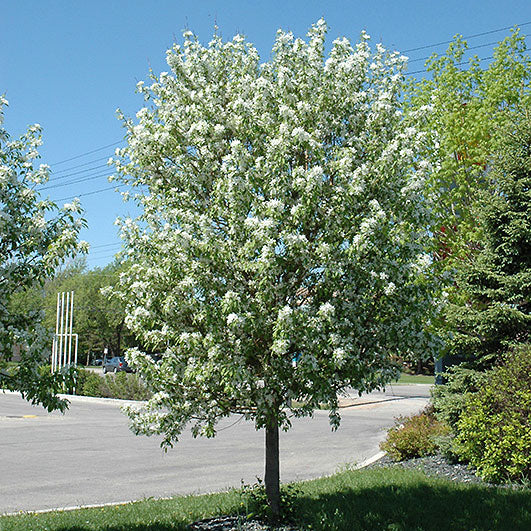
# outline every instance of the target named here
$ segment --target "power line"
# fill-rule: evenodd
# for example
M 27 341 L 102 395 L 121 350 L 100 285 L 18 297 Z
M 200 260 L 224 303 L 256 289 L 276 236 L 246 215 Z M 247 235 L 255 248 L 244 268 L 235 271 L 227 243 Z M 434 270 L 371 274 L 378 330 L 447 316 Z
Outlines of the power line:
M 110 258 L 115 258 L 117 257 L 117 253 L 113 253 L 115 254 L 110 254 L 102 256 L 90 256 L 90 254 L 87 258 L 87 261 L 106 260 Z
M 109 157 L 101 157 L 97 159 L 94 159 L 85 163 L 76 165 L 71 167 L 56 171 L 52 170 L 51 171 L 52 174 L 56 175 L 60 173 L 64 173 L 73 170 L 92 164 L 96 162 L 100 162 L 103 160 L 108 160 Z
M 81 197 L 87 196 L 103 192 L 111 190 L 115 190 L 127 185 L 123 184 L 121 185 L 117 185 L 93 191 L 70 196 L 67 197 L 54 200 L 56 202 L 71 200 L 76 198 Z
M 105 260 L 109 258 L 116 258 L 117 253 L 113 253 L 115 254 L 111 254 L 103 256 L 90 256 L 90 254 L 87 258 L 87 261 L 94 260 Z
M 422 69 L 424 70 L 419 70 L 405 73 L 404 75 L 411 75 L 425 72 L 429 71 L 426 69 Z M 468 61 L 464 61 L 457 63 L 455 63 L 455 66 L 460 66 L 465 65 L 470 63 L 469 59 Z M 488 56 L 490 57 L 478 58 L 478 61 L 481 61 L 490 60 L 494 58 L 494 56 Z
M 469 47 L 465 50 L 463 51 L 466 53 L 472 50 L 482 48 L 499 44 L 499 41 L 493 41 L 495 42 L 490 42 L 485 44 L 477 45 L 478 46 Z M 429 55 L 424 57 L 411 60 L 408 60 L 408 64 L 421 61 L 430 59 L 433 56 Z M 522 37 L 526 38 L 529 36 L 525 35 Z
M 43 187 L 38 191 L 43 191 L 62 187 L 80 183 L 93 180 L 104 177 L 109 177 L 109 172 L 105 172 L 94 175 L 89 176 L 62 183 L 52 184 L 54 185 Z
M 88 181 L 104 177 L 109 177 L 111 174 L 107 171 L 101 172 L 96 173 L 68 181 L 61 183 L 56 183 L 50 186 L 45 187 L 40 189 L 41 191 L 49 189 L 58 188 Z
M 517 24 L 484 32 L 466 36 L 463 37 L 463 39 L 469 39 L 487 35 L 503 31 L 517 27 L 522 27 L 531 24 L 531 21 L 520 24 Z M 452 43 L 453 39 L 451 40 L 443 41 L 436 43 L 403 50 L 402 53 L 407 53 L 435 47 L 443 45 Z
M 50 178 L 47 182 L 51 182 L 71 177 L 72 176 L 78 175 L 97 170 L 101 170 L 103 168 L 108 168 L 110 167 L 106 164 L 100 164 L 95 166 L 81 170 L 80 170 L 55 177 Z
M 90 247 L 91 251 L 93 249 L 97 249 L 107 247 L 111 247 L 123 244 L 120 242 L 115 242 L 117 243 L 102 244 Z
M 121 248 L 121 244 L 118 244 L 117 248 L 116 249 L 110 248 L 105 248 L 93 250 L 92 247 L 89 251 L 89 255 L 94 256 L 99 254 L 103 254 L 115 251 L 115 252 L 119 252 L 120 248 Z
M 84 153 L 78 155 L 55 163 L 54 164 L 50 164 L 50 166 L 57 166 L 70 161 L 78 159 L 83 157 L 109 148 L 115 146 L 124 142 L 126 140 L 121 140 L 101 147 Z
M 83 177 L 67 182 L 41 188 L 41 190 L 46 190 L 79 183 L 103 177 L 108 176 L 108 172 L 84 176 L 88 172 L 94 171 L 104 167 L 108 167 L 106 163 L 57 177 L 51 178 L 48 182 L 67 178 L 76 175 L 83 175 Z M 124 142 L 123 138 L 122 140 L 115 142 L 55 163 L 53 166 L 57 166 L 109 148 L 115 146 Z M 522 27 L 531 24 L 531 21 L 523 23 L 495 29 L 462 37 L 465 39 L 471 39 L 503 31 L 517 27 Z M 413 52 L 452 43 L 455 40 L 448 40 L 404 50 L 403 53 Z M 124 184 L 116 186 L 67 197 L 56 201 L 61 201 L 95 194 L 113 189 L 122 188 Z M 107 158 L 103 157 L 94 160 L 55 172 L 53 174 L 63 173 L 93 164 Z M 468 48 L 467 51 L 497 44 L 497 42 L 492 42 Z M 412 75 L 427 72 L 427 69 L 424 69 L 406 73 L 405 75 Z M 410 63 L 416 62 L 429 59 L 429 56 L 411 60 Z M 493 59 L 493 55 L 488 57 L 479 58 L 479 61 L 483 61 Z M 469 63 L 469 61 L 464 61 L 456 64 L 458 66 L 464 65 Z

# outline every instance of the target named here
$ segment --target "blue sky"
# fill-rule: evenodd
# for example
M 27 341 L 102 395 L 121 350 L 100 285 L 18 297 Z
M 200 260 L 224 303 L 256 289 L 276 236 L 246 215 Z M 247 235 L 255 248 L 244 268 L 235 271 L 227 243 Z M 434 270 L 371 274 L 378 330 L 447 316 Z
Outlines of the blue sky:
M 93 246 L 87 262 L 90 267 L 106 265 L 120 246 L 114 220 L 118 215 L 135 214 L 133 207 L 122 202 L 120 195 L 112 190 L 91 193 L 111 186 L 105 176 L 111 173 L 103 165 L 125 133 L 115 115 L 117 106 L 132 116 L 142 105 L 142 99 L 134 92 L 137 81 L 146 79 L 150 67 L 157 73 L 166 69 L 165 52 L 175 40 L 180 41 L 182 30 L 191 29 L 204 42 L 208 41 L 216 23 L 225 39 L 242 32 L 256 46 L 264 59 L 268 58 L 276 30 L 280 27 L 303 37 L 311 24 L 323 16 L 329 25 L 329 40 L 343 35 L 355 41 L 363 29 L 387 47 L 397 49 L 414 60 L 446 49 L 432 44 L 448 40 L 458 33 L 466 36 L 531 22 L 531 2 L 527 0 L 448 0 L 320 1 L 304 0 L 262 1 L 226 0 L 222 1 L 134 0 L 4 0 L 0 9 L 0 94 L 5 93 L 10 103 L 4 123 L 12 136 L 20 135 L 30 123 L 40 123 L 43 127 L 42 161 L 52 166 L 54 180 L 49 185 L 62 185 L 42 192 L 57 200 L 80 195 L 89 227 L 81 235 Z M 508 34 L 508 30 L 470 39 L 470 45 L 487 45 L 474 51 L 482 58 L 491 55 L 493 43 Z M 410 71 L 422 69 L 423 61 L 411 63 Z M 524 33 L 531 32 L 530 24 L 522 27 Z M 429 46 L 425 50 L 407 51 L 422 46 Z

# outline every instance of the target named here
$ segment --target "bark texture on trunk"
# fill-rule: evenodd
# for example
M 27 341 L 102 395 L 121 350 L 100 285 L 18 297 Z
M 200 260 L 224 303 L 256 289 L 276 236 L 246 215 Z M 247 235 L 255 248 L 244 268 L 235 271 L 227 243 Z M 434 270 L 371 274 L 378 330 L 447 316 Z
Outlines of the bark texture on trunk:
M 279 483 L 280 479 L 279 468 L 279 428 L 275 421 L 274 424 L 270 424 L 266 427 L 265 450 L 265 486 L 268 503 L 274 518 L 277 519 L 280 517 L 280 487 Z

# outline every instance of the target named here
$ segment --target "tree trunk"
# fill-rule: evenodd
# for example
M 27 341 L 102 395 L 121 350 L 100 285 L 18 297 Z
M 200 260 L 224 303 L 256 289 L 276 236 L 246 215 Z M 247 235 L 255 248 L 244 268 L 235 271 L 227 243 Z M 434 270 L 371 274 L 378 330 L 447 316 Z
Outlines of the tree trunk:
M 268 504 L 272 512 L 273 518 L 277 521 L 280 517 L 280 487 L 279 483 L 280 479 L 279 470 L 279 429 L 276 420 L 269 423 L 266 428 L 265 449 L 265 486 Z

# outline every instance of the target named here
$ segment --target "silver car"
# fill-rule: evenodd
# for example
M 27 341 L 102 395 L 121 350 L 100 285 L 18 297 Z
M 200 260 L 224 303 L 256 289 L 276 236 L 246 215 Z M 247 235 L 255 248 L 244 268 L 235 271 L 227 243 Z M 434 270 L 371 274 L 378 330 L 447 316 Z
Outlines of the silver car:
M 115 357 L 104 358 L 102 366 L 103 373 L 111 372 L 115 373 L 124 371 L 127 372 L 133 372 L 127 363 L 123 356 L 113 356 Z

